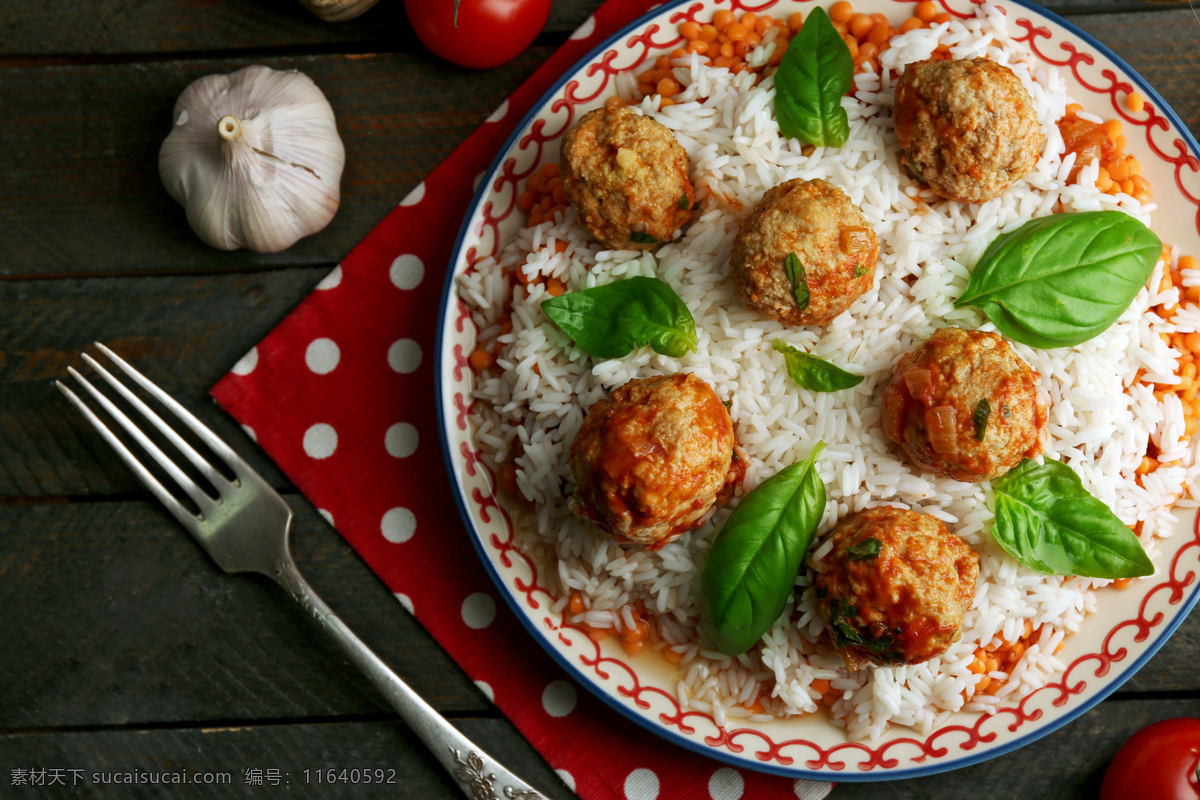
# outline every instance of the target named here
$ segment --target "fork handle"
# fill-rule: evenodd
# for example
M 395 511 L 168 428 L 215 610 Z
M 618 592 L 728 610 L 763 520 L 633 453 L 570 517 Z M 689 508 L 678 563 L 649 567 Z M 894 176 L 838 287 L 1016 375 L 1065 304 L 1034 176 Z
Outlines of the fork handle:
M 348 628 L 303 578 L 292 560 L 276 559 L 273 578 L 291 594 L 386 698 L 455 780 L 466 795 L 473 800 L 548 800 L 545 796 L 511 773 L 463 735 L 404 682 Z

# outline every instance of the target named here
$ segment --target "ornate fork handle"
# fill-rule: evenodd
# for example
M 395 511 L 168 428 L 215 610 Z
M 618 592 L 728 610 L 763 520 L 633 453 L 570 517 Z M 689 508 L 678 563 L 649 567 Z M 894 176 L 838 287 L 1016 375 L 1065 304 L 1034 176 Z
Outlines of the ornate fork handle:
M 292 561 L 276 558 L 273 578 L 291 594 L 387 699 L 472 800 L 548 800 L 545 796 L 511 773 L 464 736 L 408 686 L 345 625 L 304 579 Z

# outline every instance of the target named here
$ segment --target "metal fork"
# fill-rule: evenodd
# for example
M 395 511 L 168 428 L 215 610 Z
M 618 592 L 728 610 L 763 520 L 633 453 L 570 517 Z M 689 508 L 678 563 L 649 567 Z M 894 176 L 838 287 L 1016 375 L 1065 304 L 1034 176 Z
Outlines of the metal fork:
M 199 514 L 189 510 L 154 476 L 74 391 L 58 380 L 55 385 L 84 414 L 95 429 L 226 573 L 257 572 L 268 576 L 287 590 L 388 700 L 454 778 L 466 795 L 476 800 L 507 798 L 514 800 L 545 800 L 544 795 L 534 790 L 473 744 L 413 691 L 340 620 L 301 576 L 289 551 L 288 538 L 292 513 L 282 497 L 208 428 L 171 397 L 102 344 L 94 345 L 125 375 L 166 408 L 222 461 L 235 478 L 229 481 L 142 400 L 92 357 L 83 353 L 83 360 L 177 450 L 216 489 L 217 497 L 210 496 L 146 435 L 129 417 L 73 367 L 67 370 L 86 392 L 120 426 L 199 508 Z

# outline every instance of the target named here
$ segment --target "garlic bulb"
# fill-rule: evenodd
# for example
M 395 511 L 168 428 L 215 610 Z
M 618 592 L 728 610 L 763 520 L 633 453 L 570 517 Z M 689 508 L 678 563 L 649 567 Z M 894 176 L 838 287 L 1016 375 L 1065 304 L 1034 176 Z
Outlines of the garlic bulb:
M 191 83 L 178 98 L 174 111 L 175 127 L 162 144 L 159 155 L 159 174 L 170 195 L 186 208 L 189 225 L 207 244 L 227 251 L 243 247 L 264 254 L 286 249 L 301 238 L 325 228 L 338 209 L 345 154 L 331 106 L 311 78 L 297 71 L 277 71 L 257 64 L 231 74 L 205 76 Z

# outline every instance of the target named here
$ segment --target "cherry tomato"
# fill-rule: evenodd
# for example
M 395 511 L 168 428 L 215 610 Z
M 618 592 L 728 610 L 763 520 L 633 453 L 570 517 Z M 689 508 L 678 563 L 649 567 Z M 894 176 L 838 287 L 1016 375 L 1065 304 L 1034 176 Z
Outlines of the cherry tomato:
M 1157 722 L 1142 729 L 1129 738 L 1118 751 L 1107 769 L 1098 800 L 1126 800 L 1130 798 L 1141 798 L 1159 800 L 1198 800 L 1200 796 L 1200 783 L 1197 776 L 1197 767 L 1200 760 L 1200 719 L 1178 718 Z
M 420 40 L 437 55 L 453 63 L 469 68 L 489 68 L 508 62 L 525 50 L 543 28 L 549 16 L 552 0 L 403 0 L 409 21 Z

